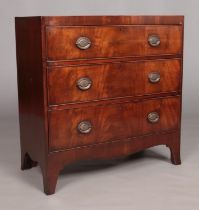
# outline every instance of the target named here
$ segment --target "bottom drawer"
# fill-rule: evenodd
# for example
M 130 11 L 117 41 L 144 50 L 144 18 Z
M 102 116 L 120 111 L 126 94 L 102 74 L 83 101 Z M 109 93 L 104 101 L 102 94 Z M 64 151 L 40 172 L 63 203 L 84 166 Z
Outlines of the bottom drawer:
M 49 145 L 50 151 L 71 148 L 86 145 L 126 138 L 164 131 L 179 129 L 180 119 L 180 97 L 168 97 L 170 98 L 158 99 L 153 99 L 140 102 L 127 102 L 119 103 L 94 106 L 72 109 L 58 110 L 49 112 Z

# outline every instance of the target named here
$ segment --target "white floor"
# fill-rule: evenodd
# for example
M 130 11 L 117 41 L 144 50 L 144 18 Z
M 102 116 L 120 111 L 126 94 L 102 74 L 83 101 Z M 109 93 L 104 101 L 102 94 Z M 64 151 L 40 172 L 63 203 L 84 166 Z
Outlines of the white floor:
M 39 167 L 24 171 L 20 171 L 20 159 L 19 138 L 18 125 L 16 120 L 1 120 L 0 126 L 0 210 L 33 210 L 37 209 L 46 210 L 78 210 L 133 210 L 143 210 L 147 209 L 154 210 L 195 210 L 199 209 L 199 141 L 198 137 L 199 127 L 199 119 L 184 119 L 182 129 L 182 166 L 175 166 L 170 164 L 169 157 L 170 157 L 169 150 L 164 146 L 160 146 L 149 149 L 143 153 L 132 157 L 121 160 L 99 162 L 89 162 L 79 163 L 71 166 L 67 166 L 59 178 L 55 195 L 47 196 L 43 193 L 42 177 Z

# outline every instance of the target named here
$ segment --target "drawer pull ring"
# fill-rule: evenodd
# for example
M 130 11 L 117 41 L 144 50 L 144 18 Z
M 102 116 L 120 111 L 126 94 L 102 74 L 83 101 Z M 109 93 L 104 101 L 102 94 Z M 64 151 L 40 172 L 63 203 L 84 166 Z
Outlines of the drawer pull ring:
M 77 79 L 77 87 L 81 90 L 89 90 L 87 89 L 91 88 L 92 84 L 92 82 L 90 78 L 84 77 L 82 79 L 81 77 L 78 81 Z
M 80 49 L 85 50 L 87 49 L 91 46 L 91 42 L 89 38 L 85 37 L 79 37 L 76 42 L 76 46 Z
M 148 78 L 151 83 L 158 83 L 160 80 L 160 73 L 156 72 L 151 72 L 150 74 L 149 72 Z
M 148 114 L 148 121 L 151 123 L 157 123 L 159 121 L 160 117 L 158 113 L 156 112 L 152 112 Z
M 90 122 L 88 121 L 83 121 L 79 123 L 77 128 L 79 132 L 83 134 L 87 134 L 91 132 L 92 126 Z
M 149 35 L 148 42 L 150 45 L 150 46 L 155 47 L 159 46 L 161 42 L 160 39 L 161 38 L 157 35 L 151 35 L 150 37 Z

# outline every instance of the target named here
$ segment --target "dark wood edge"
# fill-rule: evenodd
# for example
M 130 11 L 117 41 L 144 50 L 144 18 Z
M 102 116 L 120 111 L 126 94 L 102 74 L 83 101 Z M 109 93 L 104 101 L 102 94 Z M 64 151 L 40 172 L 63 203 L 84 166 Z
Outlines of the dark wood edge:
M 183 60 L 184 54 L 184 20 L 182 23 L 182 40 L 181 40 L 182 42 L 181 47 L 182 45 L 181 52 L 182 56 L 181 63 L 181 78 L 180 78 L 181 85 L 180 87 L 182 93 L 183 85 L 183 70 L 184 66 L 183 68 L 184 64 L 183 65 L 184 58 Z M 182 94 L 180 98 L 180 110 L 179 125 L 179 140 L 181 143 L 181 130 L 182 114 L 182 108 L 183 94 Z
M 48 112 L 48 92 L 47 88 L 48 84 L 47 71 L 47 64 L 46 62 L 42 62 L 43 78 L 43 84 L 44 100 L 44 104 L 45 122 L 45 131 L 47 140 L 46 145 L 46 154 L 47 154 L 48 154 L 49 150 L 49 129 Z M 42 53 L 42 59 L 43 61 L 46 57 L 47 52 L 46 49 L 46 36 L 45 23 L 44 19 L 40 17 L 41 21 L 41 35 Z M 46 160 L 47 162 L 47 157 L 48 156 L 46 155 Z
M 141 56 L 127 57 L 123 57 L 105 58 L 101 58 L 87 59 L 69 60 L 51 61 L 47 61 L 47 67 L 64 67 L 69 66 L 92 65 L 110 64 L 112 63 L 131 62 L 142 62 L 153 61 L 154 59 L 154 62 L 157 61 L 173 59 L 182 59 L 182 55 L 162 55 L 154 56 L 150 55 L 152 56 Z
M 132 102 L 136 103 L 148 100 L 156 100 L 165 98 L 176 97 L 181 97 L 181 93 L 180 91 L 178 92 L 173 92 L 161 93 L 153 94 L 138 96 L 121 97 L 115 98 L 100 99 L 91 101 L 87 101 L 77 102 L 72 103 L 55 105 L 51 105 L 48 107 L 48 111 L 62 110 L 69 109 L 85 108 L 86 107 L 107 105 L 123 103 L 127 103 Z
M 43 40 L 45 37 L 43 34 L 44 30 L 42 28 L 43 23 L 41 17 L 33 17 L 25 18 L 15 18 L 16 47 L 17 61 L 18 96 L 19 110 L 20 134 L 21 156 L 22 165 L 21 166 L 22 170 L 36 165 L 35 162 L 39 162 L 44 167 L 48 157 L 48 120 L 46 116 L 48 115 L 48 108 L 46 96 L 46 64 L 42 62 L 42 57 L 45 57 L 45 52 L 43 46 Z M 29 164 L 23 164 L 29 155 Z M 30 162 L 30 159 L 35 160 Z M 34 42 L 34 45 L 31 44 Z
M 142 23 L 144 24 L 116 24 L 100 25 L 45 25 L 47 31 L 48 29 L 63 28 L 79 28 L 84 27 L 89 28 L 102 27 L 106 28 L 105 27 L 111 28 L 109 27 L 134 27 L 132 26 L 139 27 L 146 27 L 148 26 L 159 27 L 163 26 L 162 27 L 168 26 L 169 27 L 176 26 L 180 27 L 183 25 L 181 24 L 146 24 Z
M 81 25 L 86 26 L 97 25 L 95 26 L 104 25 L 124 25 L 122 24 L 129 25 L 141 25 L 145 24 L 162 25 L 176 25 L 174 24 L 181 25 L 184 21 L 184 16 L 51 16 L 47 16 L 45 17 L 41 17 L 45 19 L 45 24 L 51 26 L 67 25 L 70 26 L 77 26 Z

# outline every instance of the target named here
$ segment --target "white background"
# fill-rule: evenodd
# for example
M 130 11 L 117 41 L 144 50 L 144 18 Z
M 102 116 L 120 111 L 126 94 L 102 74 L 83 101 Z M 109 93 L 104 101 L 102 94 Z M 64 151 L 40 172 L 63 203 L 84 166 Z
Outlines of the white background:
M 23 210 L 40 209 L 68 209 L 105 210 L 109 209 L 120 210 L 135 209 L 139 210 L 146 209 L 197 210 L 199 205 L 199 184 L 198 180 L 199 176 L 199 146 L 198 142 L 199 120 L 199 52 L 199 0 L 193 0 L 74 0 L 0 0 L 0 187 L 0 209 L 6 210 L 17 209 Z M 183 163 L 182 166 L 174 166 L 168 163 L 169 152 L 163 147 L 159 147 L 148 150 L 144 156 L 136 158 L 131 161 L 112 162 L 81 165 L 81 164 L 74 168 L 69 167 L 59 179 L 57 189 L 57 193 L 53 196 L 48 197 L 43 194 L 41 173 L 38 167 L 24 172 L 19 171 L 20 163 L 19 136 L 18 125 L 17 76 L 15 46 L 15 35 L 14 16 L 37 16 L 40 15 L 48 16 L 53 15 L 112 15 L 185 15 L 184 66 L 183 93 L 182 159 Z

